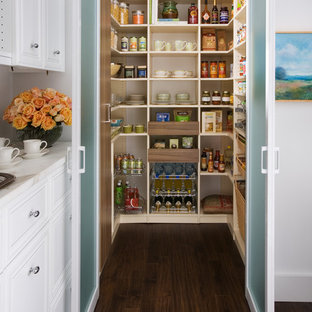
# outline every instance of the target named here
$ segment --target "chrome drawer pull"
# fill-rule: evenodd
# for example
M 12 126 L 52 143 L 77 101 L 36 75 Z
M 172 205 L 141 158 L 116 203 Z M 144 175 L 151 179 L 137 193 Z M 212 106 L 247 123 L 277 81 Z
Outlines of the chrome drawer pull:
M 31 46 L 31 48 L 35 48 L 35 49 L 39 48 L 39 44 L 37 43 L 32 43 Z
M 40 215 L 40 213 L 37 209 L 36 211 L 32 211 L 29 213 L 29 217 L 33 217 L 32 216 L 36 218 Z
M 58 55 L 62 54 L 61 53 L 60 50 L 55 50 L 53 53 L 53 54 Z
M 35 267 L 33 268 L 34 267 L 30 268 L 29 273 L 29 275 L 33 273 L 34 274 L 38 274 L 39 270 L 40 272 L 40 267 L 38 266 Z

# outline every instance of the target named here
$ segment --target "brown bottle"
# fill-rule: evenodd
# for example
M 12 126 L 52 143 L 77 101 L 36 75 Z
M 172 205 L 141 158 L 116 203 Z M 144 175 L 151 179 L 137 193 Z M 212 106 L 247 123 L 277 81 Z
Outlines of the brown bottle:
M 218 150 L 216 150 L 216 153 L 214 159 L 214 169 L 217 170 L 218 170 L 219 166 L 220 156 L 220 151 Z
M 214 165 L 212 152 L 209 153 L 208 167 L 208 171 L 209 173 L 213 173 L 214 171 Z
M 214 3 L 212 11 L 211 22 L 213 24 L 218 24 L 219 22 L 219 14 L 218 9 L 216 4 L 216 0 L 214 0 Z
M 220 173 L 224 173 L 225 171 L 225 167 L 224 156 L 222 153 L 220 156 L 219 166 L 218 164 L 218 170 Z
M 203 151 L 202 155 L 201 156 L 201 170 L 203 171 L 207 171 L 207 156 L 206 152 Z
M 203 11 L 202 12 L 202 24 L 210 24 L 211 20 L 211 16 L 207 6 L 207 0 L 205 0 L 205 6 Z

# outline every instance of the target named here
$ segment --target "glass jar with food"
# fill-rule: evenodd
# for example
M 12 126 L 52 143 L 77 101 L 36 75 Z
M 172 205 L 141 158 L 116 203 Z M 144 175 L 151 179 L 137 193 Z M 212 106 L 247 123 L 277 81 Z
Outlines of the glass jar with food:
M 121 2 L 119 6 L 119 22 L 122 26 L 123 25 L 129 24 L 129 7 L 125 2 Z
M 130 50 L 131 52 L 135 52 L 137 51 L 138 43 L 137 37 L 131 37 L 130 40 Z
M 230 105 L 230 92 L 228 91 L 223 91 L 222 98 L 222 104 L 225 105 Z
M 202 61 L 201 64 L 201 78 L 208 78 L 208 61 Z
M 220 61 L 219 64 L 219 78 L 226 78 L 226 62 L 224 61 Z
M 137 11 L 132 11 L 132 20 L 133 24 L 144 24 L 144 11 L 140 10 L 135 10 Z
M 221 95 L 219 91 L 214 91 L 212 95 L 212 104 L 215 105 L 221 105 Z
M 178 18 L 178 11 L 176 5 L 177 3 L 174 1 L 167 1 L 165 2 L 164 3 L 164 7 L 162 13 L 162 17 L 165 18 Z
M 116 19 L 114 20 L 119 21 L 119 4 L 118 0 L 114 0 L 113 3 L 113 11 L 112 16 Z
M 141 65 L 143 66 L 138 66 L 137 69 L 137 78 L 147 78 L 147 66 L 145 65 Z
M 220 24 L 228 24 L 229 20 L 229 12 L 227 7 L 221 7 L 220 14 Z
M 218 62 L 216 61 L 211 61 L 210 64 L 210 77 L 213 78 L 218 78 Z
M 203 91 L 202 98 L 202 104 L 205 105 L 209 105 L 211 100 L 211 98 L 210 91 Z
M 133 65 L 128 65 L 124 67 L 124 77 L 127 78 L 135 78 L 135 66 Z

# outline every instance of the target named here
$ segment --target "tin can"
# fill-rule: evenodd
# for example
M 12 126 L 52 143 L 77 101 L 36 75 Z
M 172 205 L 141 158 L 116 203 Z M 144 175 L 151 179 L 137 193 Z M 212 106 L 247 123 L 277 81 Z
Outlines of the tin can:
M 127 158 L 125 157 L 124 157 L 121 162 L 121 167 L 123 170 L 127 170 L 128 168 L 129 162 Z
M 122 37 L 121 42 L 121 50 L 122 52 L 126 52 L 129 51 L 129 39 L 126 37 Z
M 130 159 L 128 162 L 128 168 L 131 169 L 135 169 L 136 165 L 136 163 L 134 159 Z
M 138 42 L 137 37 L 131 37 L 130 40 L 130 51 L 134 52 L 137 51 L 138 46 Z
M 135 164 L 135 168 L 138 169 L 143 169 L 143 163 L 142 159 L 136 159 Z
M 146 42 L 146 38 L 143 36 L 139 38 L 139 51 L 146 51 L 146 45 L 147 47 Z

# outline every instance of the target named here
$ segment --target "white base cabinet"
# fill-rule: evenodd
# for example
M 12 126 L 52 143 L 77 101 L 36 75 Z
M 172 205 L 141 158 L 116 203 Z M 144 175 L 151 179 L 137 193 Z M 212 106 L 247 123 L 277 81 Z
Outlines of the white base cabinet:
M 0 234 L 0 252 L 3 258 L 0 269 L 0 311 L 11 312 L 30 311 L 34 312 L 55 311 L 63 312 L 70 311 L 71 275 L 71 177 L 67 174 L 64 163 L 49 176 L 38 182 L 18 196 L 15 200 L 1 208 L 0 226 L 3 230 Z

